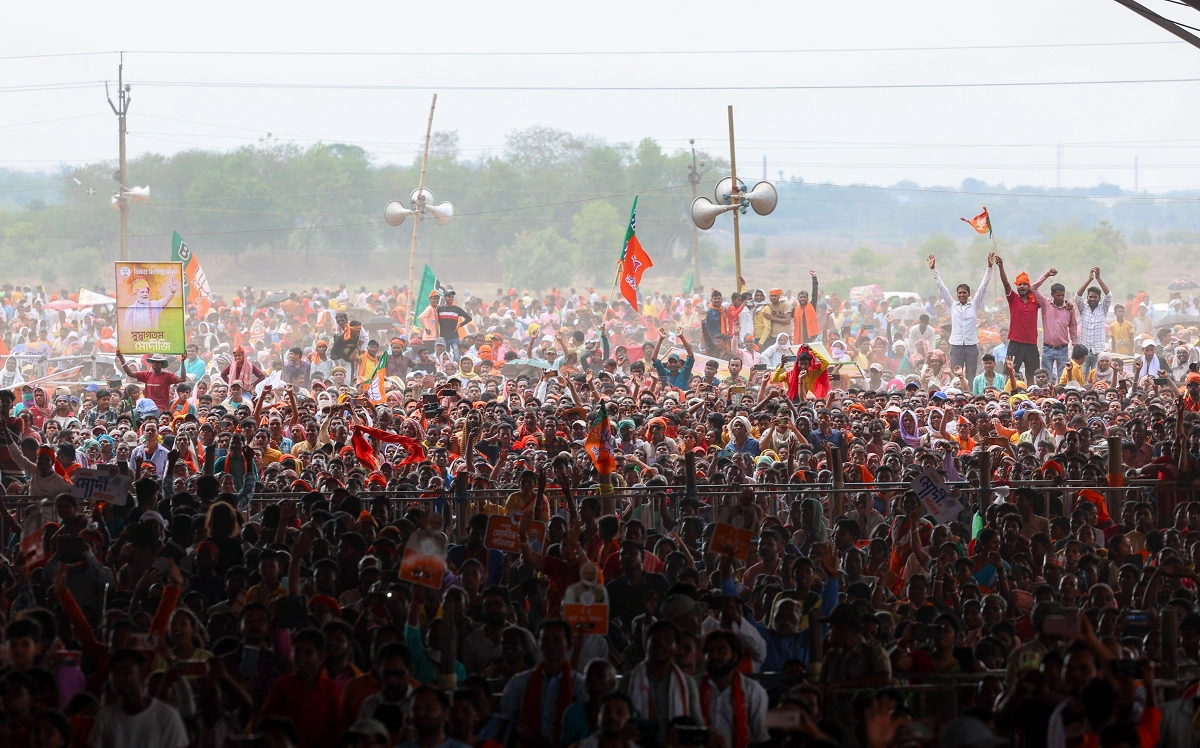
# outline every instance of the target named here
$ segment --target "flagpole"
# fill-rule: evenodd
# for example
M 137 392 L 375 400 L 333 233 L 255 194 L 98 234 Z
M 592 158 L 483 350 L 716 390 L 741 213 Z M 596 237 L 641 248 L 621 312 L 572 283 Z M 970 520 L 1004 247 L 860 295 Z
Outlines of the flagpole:
M 418 203 L 415 207 L 416 212 L 413 218 L 413 230 L 410 249 L 410 264 L 408 282 L 408 293 L 406 314 L 412 321 L 407 323 L 405 327 L 410 327 L 415 320 L 414 288 L 415 276 L 415 262 L 417 245 L 418 231 L 422 215 L 423 193 L 430 145 L 432 122 L 436 105 L 437 93 L 433 94 L 426 135 L 417 196 Z
M 742 292 L 741 280 L 742 276 L 740 249 L 740 238 L 739 223 L 740 207 L 742 200 L 736 170 L 736 164 L 733 109 L 732 105 L 728 105 L 728 124 L 730 149 L 731 187 L 731 200 L 734 206 L 733 214 L 735 264 L 735 271 L 736 275 L 734 287 L 738 293 Z

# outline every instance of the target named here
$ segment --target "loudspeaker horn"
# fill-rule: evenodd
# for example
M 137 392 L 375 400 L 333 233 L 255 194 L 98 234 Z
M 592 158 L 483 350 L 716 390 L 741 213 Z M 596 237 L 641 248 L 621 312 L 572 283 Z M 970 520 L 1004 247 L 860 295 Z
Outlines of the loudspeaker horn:
M 778 202 L 778 193 L 773 184 L 767 181 L 760 181 L 749 191 L 744 193 L 742 197 L 743 202 L 749 203 L 754 212 L 761 216 L 766 216 L 773 212 Z
M 449 202 L 443 202 L 437 205 L 434 205 L 426 203 L 426 211 L 432 215 L 437 225 L 442 226 L 447 225 L 453 216 L 454 212 L 453 205 Z
M 702 230 L 710 229 L 714 224 L 717 216 L 732 209 L 732 205 L 716 205 L 706 197 L 696 197 L 691 206 L 690 213 L 692 220 L 696 227 Z
M 721 205 L 730 205 L 732 201 L 730 196 L 733 190 L 733 181 L 732 177 L 727 176 L 718 181 L 714 188 L 714 203 Z M 745 192 L 745 183 L 740 179 L 737 180 L 739 192 Z
M 128 188 L 125 193 L 130 202 L 135 203 L 146 203 L 150 202 L 150 185 L 138 186 Z
M 390 225 L 394 227 L 402 224 L 408 216 L 413 215 L 414 211 L 405 206 L 399 201 L 393 200 L 386 204 L 384 213 L 385 221 Z
M 429 188 L 415 189 L 410 194 L 409 202 L 411 206 L 418 201 L 419 196 L 423 198 L 423 202 L 427 205 L 431 204 L 435 201 L 434 193 Z
M 119 192 L 113 194 L 110 201 L 111 207 L 115 210 L 120 210 L 121 202 L 121 195 Z

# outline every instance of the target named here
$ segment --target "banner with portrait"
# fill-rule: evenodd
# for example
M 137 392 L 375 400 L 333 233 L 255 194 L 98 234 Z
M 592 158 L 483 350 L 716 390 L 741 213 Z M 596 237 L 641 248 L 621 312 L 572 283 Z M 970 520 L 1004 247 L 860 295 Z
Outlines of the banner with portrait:
M 118 349 L 122 354 L 185 354 L 183 279 L 183 265 L 177 262 L 116 262 L 116 282 Z

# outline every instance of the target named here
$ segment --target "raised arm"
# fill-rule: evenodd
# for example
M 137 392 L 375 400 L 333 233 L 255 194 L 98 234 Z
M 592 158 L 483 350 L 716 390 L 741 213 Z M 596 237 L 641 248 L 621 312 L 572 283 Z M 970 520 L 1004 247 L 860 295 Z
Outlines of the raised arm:
M 652 361 L 657 361 L 658 359 L 662 344 L 666 337 L 665 329 L 660 327 L 659 330 L 659 338 L 652 353 L 651 358 Z
M 1093 269 L 1093 277 L 1100 286 L 1105 297 L 1111 297 L 1111 291 L 1101 276 L 1100 268 L 1098 266 Z M 1104 302 L 1102 298 L 1102 305 Z
M 1082 307 L 1084 300 L 1084 296 L 1090 283 L 1095 276 L 1097 269 L 1092 267 L 1087 278 L 1080 287 L 1075 296 L 1077 306 Z
M 686 338 L 680 330 L 677 336 L 681 344 L 684 348 L 689 357 L 694 359 L 694 353 L 689 343 Z
M 818 278 L 815 270 L 811 270 L 809 271 L 811 278 L 811 289 L 810 302 L 815 308 L 818 295 Z
M 986 293 L 992 277 L 996 256 L 995 252 L 990 252 L 988 258 L 988 264 L 983 277 L 975 293 L 974 300 L 976 307 L 983 303 L 986 298 Z
M 135 370 L 130 367 L 122 353 L 118 351 L 115 355 L 115 359 L 123 371 L 131 377 L 135 376 Z
M 928 265 L 943 300 L 948 307 L 952 307 L 953 301 L 950 293 L 943 281 L 939 273 L 936 269 L 936 255 L 930 254 L 927 259 Z
M 1004 267 L 1003 261 L 1000 256 L 996 255 L 995 260 L 996 267 L 998 268 L 1004 291 L 1006 298 L 1012 291 L 1012 289 Z

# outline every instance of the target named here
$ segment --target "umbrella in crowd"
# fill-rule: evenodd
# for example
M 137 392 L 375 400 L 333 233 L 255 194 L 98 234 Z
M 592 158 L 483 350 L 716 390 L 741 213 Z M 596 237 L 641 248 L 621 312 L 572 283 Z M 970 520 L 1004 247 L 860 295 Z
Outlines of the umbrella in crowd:
M 69 299 L 60 299 L 58 300 L 50 301 L 45 306 L 46 309 L 57 311 L 61 311 L 74 310 L 79 308 L 79 304 L 76 302 Z
M 907 304 L 891 310 L 890 314 L 894 320 L 911 321 L 917 320 L 923 315 L 927 314 L 927 311 L 921 306 L 914 304 Z
M 1200 318 L 1192 315 L 1180 314 L 1171 314 L 1155 322 L 1156 327 L 1171 327 L 1177 325 L 1189 326 L 1200 325 Z
M 1185 291 L 1200 288 L 1200 284 L 1193 280 L 1185 279 L 1176 279 L 1167 284 L 1167 289 L 1173 291 Z
M 268 295 L 260 302 L 260 306 L 271 306 L 280 303 L 288 298 L 289 294 L 283 291 L 279 291 Z
M 361 322 L 364 329 L 389 329 L 397 324 L 397 320 L 391 317 L 385 316 L 377 316 Z

